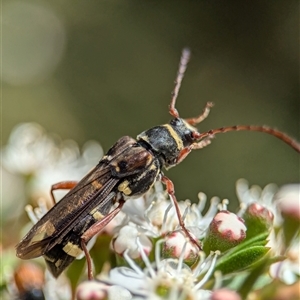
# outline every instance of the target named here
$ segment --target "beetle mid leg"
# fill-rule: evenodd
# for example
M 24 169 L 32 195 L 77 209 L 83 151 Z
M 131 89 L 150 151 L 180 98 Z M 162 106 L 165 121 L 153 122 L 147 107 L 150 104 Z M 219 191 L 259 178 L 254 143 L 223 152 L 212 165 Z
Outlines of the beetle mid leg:
M 104 217 L 95 223 L 81 236 L 81 239 L 80 243 L 86 257 L 87 262 L 88 274 L 88 279 L 91 280 L 93 279 L 92 260 L 86 245 L 90 239 L 102 230 L 121 210 L 125 202 L 125 201 L 122 197 L 119 201 L 119 205 L 112 211 Z
M 53 191 L 54 192 L 55 190 L 64 189 L 62 190 L 67 189 L 69 190 L 73 188 L 77 185 L 78 182 L 76 181 L 64 181 L 52 185 L 51 188 L 50 192 L 53 203 L 54 206 L 56 203 L 54 195 Z
M 202 248 L 198 241 L 197 241 L 192 237 L 190 233 L 185 226 L 179 207 L 177 200 L 175 196 L 174 184 L 173 183 L 170 179 L 163 175 L 161 179 L 162 182 L 166 185 L 167 191 L 171 198 L 176 211 L 177 216 L 178 218 L 179 224 L 186 235 L 191 242 L 198 247 L 199 250 L 202 251 Z

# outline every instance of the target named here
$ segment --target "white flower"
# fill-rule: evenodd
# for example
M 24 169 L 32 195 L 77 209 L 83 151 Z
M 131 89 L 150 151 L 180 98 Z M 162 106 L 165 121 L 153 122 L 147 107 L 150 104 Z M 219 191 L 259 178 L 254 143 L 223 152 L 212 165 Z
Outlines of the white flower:
M 185 247 L 185 263 L 191 266 L 198 260 L 198 254 L 199 250 L 192 241 L 187 240 L 180 227 L 177 214 L 173 204 L 169 199 L 169 196 L 163 188 L 162 183 L 156 182 L 153 188 L 145 195 L 137 199 L 130 199 L 126 201 L 120 223 L 114 228 L 115 235 L 112 244 L 113 250 L 121 256 L 126 249 L 129 249 L 128 255 L 134 259 L 139 258 L 136 243 L 136 238 L 139 237 L 140 241 L 144 248 L 144 250 L 148 255 L 152 248 L 152 241 L 164 237 L 166 242 L 163 247 L 164 251 L 164 257 L 178 257 Z M 179 202 L 178 204 L 186 227 L 191 233 L 195 240 L 199 240 L 204 237 L 204 234 L 218 209 L 219 198 L 212 198 L 210 208 L 204 217 L 201 213 L 205 205 L 206 197 L 203 193 L 199 193 L 199 203 L 191 205 L 189 200 Z
M 215 266 L 218 253 L 212 254 L 205 259 L 201 259 L 198 264 L 193 270 L 183 263 L 185 253 L 184 249 L 178 259 L 161 259 L 160 254 L 160 246 L 165 241 L 161 240 L 156 243 L 155 250 L 155 263 L 151 263 L 138 238 L 137 243 L 140 256 L 144 262 L 145 268 L 141 269 L 131 258 L 128 254 L 130 250 L 128 249 L 124 252 L 123 256 L 130 267 L 119 267 L 112 269 L 108 275 L 102 273 L 97 277 L 101 284 L 106 283 L 108 286 L 108 292 L 112 285 L 122 287 L 126 289 L 130 292 L 134 299 L 146 299 L 150 300 L 157 299 L 164 299 L 168 300 L 179 299 L 193 299 L 198 300 L 209 299 L 211 292 L 200 289 L 210 277 Z M 200 274 L 205 274 L 201 281 L 197 279 Z M 123 300 L 122 297 L 117 299 Z M 109 297 L 108 299 L 114 299 Z
M 300 184 L 290 184 L 282 187 L 279 190 L 274 197 L 277 204 L 282 214 L 282 215 L 287 216 L 296 220 L 300 221 L 300 204 L 299 206 L 300 200 Z
M 263 189 L 257 185 L 254 185 L 250 187 L 248 181 L 244 179 L 239 179 L 236 184 L 236 193 L 240 202 L 240 210 L 237 214 L 238 216 L 242 216 L 249 205 L 253 203 L 257 203 L 266 208 L 275 216 L 274 223 L 275 225 L 278 221 L 277 220 L 278 217 L 276 205 L 275 206 L 273 200 L 274 196 L 278 189 L 278 187 L 274 184 L 270 184 L 266 185 Z
M 178 230 L 180 228 L 176 211 L 166 191 L 164 190 L 161 182 L 156 182 L 153 189 L 152 189 L 143 197 L 136 199 L 131 199 L 127 200 L 122 211 L 126 214 L 121 225 L 123 226 L 130 221 L 138 225 L 140 231 L 151 237 L 156 238 L 164 236 L 167 233 Z M 183 201 L 179 201 L 178 203 L 186 228 L 199 239 L 204 237 L 205 232 L 209 224 L 218 210 L 219 199 L 216 197 L 212 198 L 210 207 L 204 216 L 202 212 L 205 206 L 206 200 L 205 194 L 199 193 L 199 200 L 198 204 L 191 204 L 189 200 Z
M 280 220 L 281 222 L 278 233 L 273 232 L 269 243 L 272 247 L 273 253 L 277 255 L 285 255 L 287 259 L 273 264 L 270 268 L 270 273 L 273 278 L 279 278 L 287 284 L 292 284 L 298 281 L 300 276 L 300 268 L 299 270 L 300 260 L 299 226 L 300 212 L 299 204 L 300 196 L 300 184 L 289 184 L 281 187 L 274 197 L 274 201 L 278 206 L 278 210 L 281 215 Z
M 127 250 L 130 257 L 134 259 L 139 258 L 140 258 L 140 251 L 136 242 L 136 240 L 138 237 L 143 248 L 143 250 L 148 256 L 152 249 L 152 243 L 146 235 L 139 232 L 136 225 L 132 223 L 129 223 L 129 224 L 122 227 L 118 233 L 112 240 L 112 247 L 114 251 L 120 255 L 124 255 L 122 254 Z
M 226 291 L 220 289 L 231 284 L 230 273 L 226 273 L 226 265 L 217 265 L 218 271 L 214 272 L 219 254 L 219 247 L 205 249 L 205 234 L 209 232 L 211 222 L 215 223 L 217 232 L 222 238 L 229 235 L 230 240 L 239 241 L 243 239 L 246 228 L 239 218 L 231 213 L 222 211 L 217 214 L 218 210 L 227 210 L 228 200 L 221 201 L 217 198 L 212 198 L 208 211 L 203 215 L 206 197 L 203 193 L 198 193 L 199 201 L 196 205 L 187 200 L 178 202 L 183 221 L 190 234 L 190 241 L 180 226 L 175 207 L 162 183 L 157 182 L 150 191 L 137 199 L 127 199 L 122 210 L 103 230 L 111 236 L 115 234 L 111 244 L 116 254 L 122 257 L 117 259 L 118 266 L 105 273 L 101 273 L 96 280 L 78 285 L 77 299 L 139 300 L 143 299 L 150 300 L 204 300 L 223 295 Z M 60 181 L 79 180 L 97 163 L 102 155 L 102 149 L 96 142 L 90 142 L 80 151 L 76 143 L 71 141 L 62 141 L 57 137 L 48 134 L 37 124 L 21 124 L 12 134 L 8 143 L 2 151 L 4 176 L 17 177 L 21 179 L 15 187 L 28 195 L 28 199 L 38 201 L 38 207 L 34 209 L 30 206 L 25 207 L 30 218 L 34 224 L 48 211 L 49 192 L 51 185 Z M 281 189 L 274 199 L 276 188 L 273 184 L 262 189 L 256 186 L 250 187 L 244 179 L 237 182 L 237 193 L 240 199 L 241 207 L 238 216 L 242 216 L 251 203 L 255 213 L 264 211 L 264 206 L 277 217 L 277 235 L 273 230 L 269 245 L 274 255 L 285 255 L 287 259 L 271 266 L 270 273 L 274 278 L 279 278 L 287 283 L 292 283 L 299 279 L 299 236 L 291 237 L 289 245 L 284 244 L 284 227 L 288 215 L 299 220 L 300 211 L 297 206 L 299 195 L 299 185 L 297 186 L 298 192 L 293 188 Z M 44 288 L 47 299 L 59 299 L 60 295 L 71 297 L 70 284 L 63 275 L 56 281 L 47 272 Z M 223 256 L 231 263 L 230 259 L 235 259 L 234 254 L 239 255 L 233 249 Z M 214 277 L 214 286 L 204 291 L 205 284 L 213 282 L 212 277 Z M 200 243 L 205 252 L 196 247 L 192 239 Z M 88 250 L 96 238 L 95 236 L 88 245 Z M 55 197 L 59 199 L 59 192 L 55 192 Z M 223 279 L 220 269 L 225 274 Z M 212 294 L 215 289 L 220 291 Z M 112 262 L 106 262 L 107 267 Z

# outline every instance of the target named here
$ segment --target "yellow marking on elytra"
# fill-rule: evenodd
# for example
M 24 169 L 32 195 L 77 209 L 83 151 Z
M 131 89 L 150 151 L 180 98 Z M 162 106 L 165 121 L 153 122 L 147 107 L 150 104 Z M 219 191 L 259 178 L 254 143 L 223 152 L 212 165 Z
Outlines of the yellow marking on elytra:
M 139 175 L 137 179 L 136 180 L 138 181 L 145 177 L 149 171 L 152 171 L 156 169 L 156 166 L 153 162 L 148 169 Z
M 79 247 L 79 246 L 74 244 L 70 242 L 69 242 L 63 247 L 63 251 L 66 253 L 71 256 L 76 257 L 80 254 L 82 253 L 82 251 Z
M 126 180 L 124 181 L 118 186 L 118 190 L 128 196 L 129 195 L 132 193 L 131 189 L 127 186 L 129 185 L 129 181 Z
M 95 212 L 93 215 L 94 219 L 98 220 L 98 221 L 104 218 L 104 215 L 99 212 L 100 211 Z
M 44 239 L 47 235 L 45 232 L 40 232 L 42 233 L 35 234 L 32 239 L 30 243 L 32 243 L 40 241 Z
M 102 157 L 102 160 L 106 160 L 110 161 L 112 158 L 110 155 L 106 155 Z
M 115 167 L 116 172 L 120 172 L 120 168 L 116 162 L 112 162 L 114 163 L 111 163 L 111 166 Z
M 52 221 L 48 220 L 38 229 L 37 234 L 34 235 L 31 241 L 31 242 L 35 242 L 40 241 L 47 237 L 51 236 L 55 231 L 56 230 L 54 226 L 51 222 Z
M 126 195 L 129 196 L 132 192 L 130 188 L 128 187 L 122 192 Z
M 178 134 L 173 128 L 170 124 L 164 124 L 166 125 L 161 125 L 166 128 L 167 128 L 170 134 L 174 139 L 177 145 L 178 150 L 182 150 L 184 148 L 182 140 Z
M 102 219 L 103 219 L 104 215 L 100 213 L 97 209 L 96 207 L 95 209 L 93 209 L 90 213 L 90 215 L 92 215 L 94 219 L 98 220 L 98 221 Z
M 55 261 L 55 265 L 58 269 L 59 268 L 63 261 L 64 260 L 58 259 L 56 263 Z
M 156 170 L 157 168 L 157 166 L 153 163 L 152 163 L 149 169 L 152 170 Z
M 92 186 L 96 188 L 96 189 L 100 189 L 102 186 L 102 184 L 97 181 L 93 181 L 92 184 Z
M 42 256 L 46 259 L 45 260 L 53 263 L 55 260 L 55 258 L 47 256 L 48 255 L 44 255 Z

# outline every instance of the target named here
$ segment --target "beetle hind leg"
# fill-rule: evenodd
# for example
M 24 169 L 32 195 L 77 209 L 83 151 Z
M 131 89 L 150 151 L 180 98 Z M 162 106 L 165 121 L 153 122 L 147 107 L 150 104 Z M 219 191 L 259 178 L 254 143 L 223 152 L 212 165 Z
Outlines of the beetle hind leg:
M 81 247 L 84 252 L 86 259 L 87 263 L 88 275 L 88 279 L 91 280 L 93 279 L 93 275 L 92 260 L 86 245 L 89 240 L 103 229 L 120 211 L 126 201 L 122 198 L 121 198 L 117 207 L 113 210 L 107 215 L 100 219 L 87 230 L 81 237 L 80 241 Z

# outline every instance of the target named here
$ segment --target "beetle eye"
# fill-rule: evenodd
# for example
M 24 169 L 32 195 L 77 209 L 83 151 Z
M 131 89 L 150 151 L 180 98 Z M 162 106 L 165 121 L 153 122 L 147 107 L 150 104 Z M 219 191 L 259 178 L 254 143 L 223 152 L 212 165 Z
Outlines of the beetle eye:
M 191 130 L 185 132 L 185 139 L 189 142 L 193 142 L 194 140 L 193 131 L 189 131 Z
M 174 118 L 176 119 L 172 119 L 170 122 L 171 125 L 177 127 L 175 126 L 179 126 L 181 124 L 181 120 L 178 118 Z
M 172 158 L 174 159 L 170 160 L 169 164 L 172 165 L 176 165 L 177 161 L 177 158 Z

